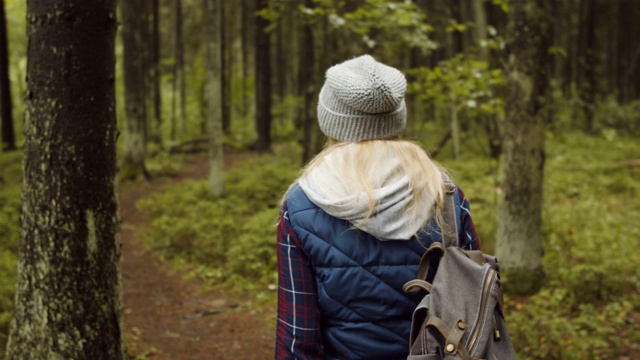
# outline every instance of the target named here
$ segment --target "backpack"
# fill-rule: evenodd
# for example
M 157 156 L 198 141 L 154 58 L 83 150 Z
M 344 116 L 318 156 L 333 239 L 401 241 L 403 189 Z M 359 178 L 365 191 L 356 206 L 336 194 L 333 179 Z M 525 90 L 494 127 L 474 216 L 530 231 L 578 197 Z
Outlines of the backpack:
M 427 250 L 421 258 L 417 278 L 406 283 L 402 289 L 408 294 L 414 294 L 422 290 L 427 293 L 414 311 L 410 334 L 410 353 L 407 360 L 425 360 L 450 359 L 473 360 L 479 359 L 496 360 L 508 360 L 515 359 L 515 352 L 507 330 L 503 314 L 503 300 L 497 258 L 477 251 L 469 251 L 458 247 L 458 234 L 454 206 L 455 185 L 448 180 L 444 208 L 444 223 L 441 230 L 443 243 L 435 242 Z

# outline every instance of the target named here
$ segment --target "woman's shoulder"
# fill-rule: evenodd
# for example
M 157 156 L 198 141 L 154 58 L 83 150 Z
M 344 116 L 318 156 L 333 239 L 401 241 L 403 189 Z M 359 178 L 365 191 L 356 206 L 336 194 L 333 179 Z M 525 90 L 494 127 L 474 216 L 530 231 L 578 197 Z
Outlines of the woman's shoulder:
M 309 199 L 304 192 L 300 186 L 297 182 L 294 182 L 287 191 L 285 198 L 285 202 L 289 213 L 293 213 L 298 212 L 303 210 L 312 209 L 316 207 Z

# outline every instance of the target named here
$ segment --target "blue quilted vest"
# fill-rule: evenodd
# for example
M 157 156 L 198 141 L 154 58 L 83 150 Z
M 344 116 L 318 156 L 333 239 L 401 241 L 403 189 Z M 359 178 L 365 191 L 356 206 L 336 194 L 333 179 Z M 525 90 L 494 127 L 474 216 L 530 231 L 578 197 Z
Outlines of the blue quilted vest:
M 322 318 L 323 344 L 327 359 L 405 359 L 409 351 L 409 339 L 412 313 L 424 294 L 409 296 L 402 291 L 403 284 L 415 278 L 419 261 L 426 248 L 434 241 L 441 241 L 435 225 L 428 227 L 434 230 L 407 241 L 381 241 L 362 231 L 353 228 L 351 223 L 336 218 L 326 213 L 310 201 L 296 184 L 287 195 L 288 216 L 304 252 L 310 260 L 315 270 L 318 294 L 318 300 Z M 456 202 L 456 219 L 460 223 L 460 207 Z M 455 193 L 454 198 L 459 202 L 459 197 Z

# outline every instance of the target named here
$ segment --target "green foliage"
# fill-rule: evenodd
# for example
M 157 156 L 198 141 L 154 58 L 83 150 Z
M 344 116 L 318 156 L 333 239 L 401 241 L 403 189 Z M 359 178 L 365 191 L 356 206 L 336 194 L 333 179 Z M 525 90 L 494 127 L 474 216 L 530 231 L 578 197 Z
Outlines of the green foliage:
M 408 73 L 414 76 L 414 80 L 409 84 L 408 93 L 416 95 L 418 100 L 441 108 L 453 108 L 468 112 L 471 116 L 503 114 L 503 101 L 498 95 L 498 91 L 505 83 L 504 77 L 500 69 L 490 69 L 487 62 L 473 59 L 460 54 L 450 59 L 443 61 L 435 68 L 428 68 L 424 67 L 413 69 Z
M 612 96 L 595 104 L 595 111 L 594 118 L 596 128 L 603 132 L 608 138 L 618 132 L 622 134 L 636 136 L 640 135 L 640 100 L 635 100 L 623 105 L 619 104 Z
M 196 274 L 215 284 L 227 284 L 237 289 L 266 290 L 276 282 L 276 259 L 274 250 L 279 200 L 295 177 L 297 172 L 296 161 L 299 157 L 298 151 L 293 151 L 296 156 L 284 156 L 292 150 L 288 147 L 277 151 L 276 155 L 267 155 L 245 162 L 225 173 L 225 196 L 216 199 L 209 194 L 208 181 L 189 181 L 141 201 L 139 205 L 153 220 L 145 238 L 151 248 L 165 258 L 192 265 Z
M 16 145 L 20 146 L 22 142 L 24 111 L 24 95 L 26 88 L 26 66 L 27 68 L 26 53 L 27 35 L 25 30 L 27 26 L 26 19 L 26 2 L 19 0 L 4 0 L 5 6 L 9 63 L 9 75 L 12 106 L 12 112 L 14 129 L 16 137 Z
M 544 290 L 523 303 L 517 303 L 516 311 L 510 310 L 507 319 L 507 324 L 518 354 L 518 359 L 551 359 L 574 360 L 612 358 L 619 355 L 624 355 L 619 352 L 623 345 L 628 345 L 627 341 L 631 340 L 619 335 L 628 325 L 626 320 L 634 305 L 629 301 L 614 301 L 603 305 L 587 304 L 579 305 L 575 310 L 567 306 L 564 291 L 557 288 Z M 507 303 L 517 301 L 514 299 L 507 299 Z
M 20 195 L 21 191 L 22 153 L 17 151 L 8 153 L 0 153 L 0 188 L 0 358 L 3 358 L 11 317 L 15 290 L 17 270 L 17 255 L 20 236 L 19 231 L 19 217 L 21 205 Z
M 588 107 L 593 111 L 593 129 L 594 133 L 600 133 L 610 139 L 619 135 L 624 136 L 640 136 L 640 100 L 634 100 L 624 104 L 619 104 L 615 96 L 611 96 L 601 99 L 594 104 L 585 104 L 580 98 L 575 96 L 566 98 L 561 95 L 557 88 L 554 97 L 553 106 L 557 115 L 553 120 L 553 126 L 556 131 L 561 132 L 571 131 L 577 129 L 584 129 L 585 119 L 584 109 Z
M 640 153 L 640 147 L 635 139 L 619 138 L 613 141 L 581 135 L 572 135 L 553 139 L 548 145 L 548 160 L 546 170 L 544 219 L 545 223 L 544 264 L 549 287 L 523 304 L 521 311 L 516 311 L 509 320 L 517 344 L 522 344 L 521 359 L 583 359 L 617 355 L 615 350 L 630 340 L 618 334 L 627 327 L 628 313 L 639 305 L 630 289 L 637 289 L 640 273 L 637 267 L 640 257 L 635 251 L 626 251 L 640 246 L 640 230 L 635 225 L 640 214 L 640 204 L 631 200 L 640 191 L 640 170 L 627 164 Z
M 296 126 L 296 120 L 298 120 L 303 106 L 303 101 L 302 97 L 291 96 L 287 96 L 272 107 L 273 125 L 273 141 L 293 139 L 299 134 L 299 130 Z
M 308 17 L 326 17 L 333 28 L 339 30 L 343 29 L 359 36 L 369 49 L 382 48 L 396 49 L 401 48 L 416 48 L 426 52 L 433 50 L 437 47 L 436 43 L 430 39 L 429 35 L 433 30 L 432 26 L 426 23 L 426 17 L 416 4 L 410 1 L 366 0 L 358 7 L 353 10 L 353 4 L 345 1 L 321 0 L 314 0 L 315 7 L 311 9 L 300 7 L 300 11 Z
M 183 163 L 183 157 L 178 155 L 171 155 L 165 151 L 158 151 L 153 157 L 149 157 L 145 160 L 146 170 L 150 173 L 152 177 L 161 176 L 171 176 L 177 174 L 181 168 Z
M 508 0 L 492 0 L 492 4 L 495 5 L 499 6 L 504 13 L 508 12 Z
M 637 139 L 621 136 L 590 137 L 577 133 L 553 136 L 550 132 L 547 144 L 547 159 L 545 167 L 544 246 L 544 266 L 547 284 L 543 291 L 529 298 L 507 299 L 507 322 L 518 351 L 518 359 L 586 359 L 615 358 L 618 350 L 640 340 L 640 323 L 632 322 L 630 313 L 640 311 L 637 291 L 640 280 L 640 254 L 632 250 L 640 246 L 640 229 L 636 225 L 640 215 L 640 203 L 634 200 L 640 192 L 640 167 L 638 161 L 640 146 Z M 500 189 L 500 168 L 497 161 L 473 154 L 474 150 L 470 148 L 457 160 L 441 159 L 451 170 L 453 177 L 469 198 L 474 222 L 484 251 L 493 254 L 497 227 L 497 211 Z

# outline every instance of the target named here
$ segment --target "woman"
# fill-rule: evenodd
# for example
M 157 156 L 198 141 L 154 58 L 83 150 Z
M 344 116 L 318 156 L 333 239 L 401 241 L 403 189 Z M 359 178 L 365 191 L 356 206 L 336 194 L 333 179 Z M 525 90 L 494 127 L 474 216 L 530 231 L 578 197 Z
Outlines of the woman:
M 406 109 L 404 99 L 406 80 L 401 72 L 364 55 L 331 67 L 326 74 L 326 80 L 319 97 L 318 119 L 321 130 L 329 139 L 329 145 L 305 167 L 300 177 L 291 187 L 283 200 L 278 229 L 279 296 L 275 359 L 405 359 L 409 351 L 409 333 L 412 312 L 424 294 L 409 296 L 402 291 L 402 285 L 415 277 L 419 261 L 426 248 L 435 241 L 441 241 L 442 205 L 448 175 L 417 145 L 396 138 L 406 125 Z M 469 249 L 478 249 L 478 240 L 470 216 L 468 202 L 457 187 L 454 194 L 459 245 Z

